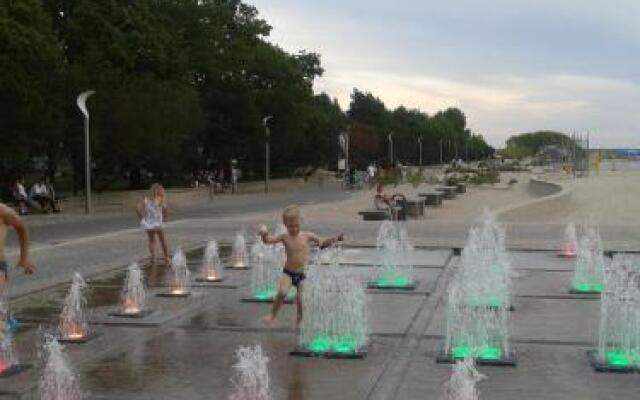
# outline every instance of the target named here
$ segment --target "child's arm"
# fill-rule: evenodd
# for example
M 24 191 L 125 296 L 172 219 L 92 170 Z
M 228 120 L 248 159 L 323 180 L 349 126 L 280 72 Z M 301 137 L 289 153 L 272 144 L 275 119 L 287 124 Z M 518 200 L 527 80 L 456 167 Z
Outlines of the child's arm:
M 265 225 L 261 225 L 259 229 L 258 233 L 262 240 L 264 244 L 275 244 L 279 243 L 283 241 L 283 235 L 279 235 L 274 237 L 269 237 L 267 228 Z
M 136 214 L 139 220 L 142 220 L 143 216 L 143 202 L 141 201 L 136 205 L 135 210 Z
M 4 205 L 0 205 L 0 218 L 9 226 L 13 227 L 18 236 L 20 247 L 20 257 L 18 263 L 18 267 L 22 269 L 25 274 L 30 274 L 34 272 L 34 267 L 29 258 L 29 237 L 27 227 L 14 211 Z
M 310 232 L 309 235 L 309 240 L 314 243 L 318 244 L 321 249 L 324 249 L 334 244 L 339 241 L 343 241 L 344 239 L 344 234 L 342 233 L 334 237 L 327 238 L 323 239 L 318 236 L 315 234 Z

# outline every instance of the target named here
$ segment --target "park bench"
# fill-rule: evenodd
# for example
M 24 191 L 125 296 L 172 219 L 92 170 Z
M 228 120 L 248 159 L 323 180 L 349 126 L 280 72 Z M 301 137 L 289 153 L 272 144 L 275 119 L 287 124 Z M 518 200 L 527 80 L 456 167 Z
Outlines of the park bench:
M 425 207 L 426 206 L 438 207 L 442 206 L 443 202 L 443 194 L 439 192 L 427 192 L 425 193 L 419 193 L 418 196 L 424 198 Z
M 358 214 L 362 216 L 364 221 L 375 221 L 388 220 L 390 217 L 389 213 L 387 210 L 383 210 L 371 209 L 373 210 L 369 210 L 359 211 Z
M 410 199 L 406 201 L 406 212 L 407 216 L 417 219 L 423 217 L 425 212 L 424 213 L 425 203 L 423 198 L 419 198 L 417 199 Z
M 441 187 L 436 187 L 435 190 L 439 192 L 442 192 L 443 194 L 444 199 L 449 200 L 455 199 L 457 192 L 457 187 L 455 186 L 439 186 Z

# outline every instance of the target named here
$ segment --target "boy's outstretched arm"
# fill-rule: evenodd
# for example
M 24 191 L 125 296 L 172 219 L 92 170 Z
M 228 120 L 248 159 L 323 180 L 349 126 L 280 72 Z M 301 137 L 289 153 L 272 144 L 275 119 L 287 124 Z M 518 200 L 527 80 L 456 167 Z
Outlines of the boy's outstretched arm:
M 267 228 L 265 225 L 261 225 L 259 229 L 258 233 L 262 240 L 264 244 L 276 244 L 282 242 L 282 236 L 284 235 L 280 235 L 273 237 L 269 237 Z
M 323 239 L 313 233 L 310 233 L 310 241 L 315 243 L 318 244 L 321 249 L 324 249 L 334 244 L 339 241 L 343 241 L 344 239 L 344 234 L 342 233 L 334 237 L 327 238 Z
M 27 227 L 12 209 L 4 205 L 0 204 L 0 217 L 4 222 L 6 224 L 14 229 L 18 236 L 20 247 L 20 257 L 18 263 L 18 267 L 22 269 L 25 274 L 29 274 L 33 273 L 35 269 L 29 258 L 29 237 Z

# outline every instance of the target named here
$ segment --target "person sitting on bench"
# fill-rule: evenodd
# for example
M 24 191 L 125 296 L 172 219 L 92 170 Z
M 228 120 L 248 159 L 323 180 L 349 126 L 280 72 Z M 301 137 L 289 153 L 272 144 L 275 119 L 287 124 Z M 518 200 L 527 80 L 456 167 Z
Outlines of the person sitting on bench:
M 24 185 L 24 181 L 22 176 L 18 176 L 11 190 L 11 193 L 14 200 L 18 205 L 20 215 L 24 215 L 28 213 L 29 208 L 33 209 L 37 207 L 37 205 L 28 195 L 25 189 Z
M 44 182 L 42 180 L 35 183 L 31 188 L 30 192 L 31 198 L 39 204 L 43 211 L 48 213 L 56 210 L 55 202 L 50 195 Z

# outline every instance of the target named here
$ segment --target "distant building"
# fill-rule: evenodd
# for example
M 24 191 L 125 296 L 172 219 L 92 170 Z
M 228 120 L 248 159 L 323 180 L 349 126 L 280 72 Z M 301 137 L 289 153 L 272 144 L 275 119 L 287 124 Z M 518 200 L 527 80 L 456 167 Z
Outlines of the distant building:
M 630 158 L 640 158 L 640 149 L 613 149 L 614 154 L 619 157 Z

